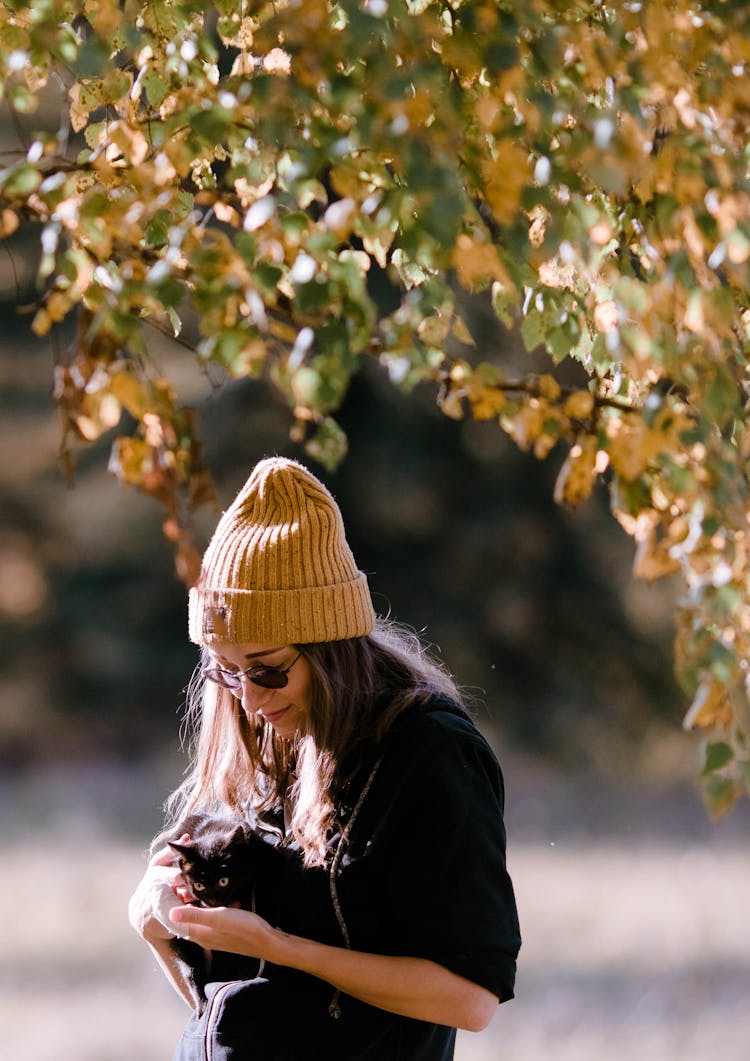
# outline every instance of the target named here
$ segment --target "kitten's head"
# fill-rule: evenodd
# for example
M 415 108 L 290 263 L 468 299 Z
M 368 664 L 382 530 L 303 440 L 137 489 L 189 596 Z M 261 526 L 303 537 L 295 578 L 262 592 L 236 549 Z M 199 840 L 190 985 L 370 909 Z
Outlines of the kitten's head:
M 177 854 L 181 872 L 197 903 L 204 906 L 221 906 L 228 905 L 247 893 L 250 885 L 249 849 L 247 828 L 244 824 L 220 819 L 205 819 L 198 822 L 185 823 L 179 834 L 189 833 L 190 839 L 184 843 L 169 841 L 169 847 Z

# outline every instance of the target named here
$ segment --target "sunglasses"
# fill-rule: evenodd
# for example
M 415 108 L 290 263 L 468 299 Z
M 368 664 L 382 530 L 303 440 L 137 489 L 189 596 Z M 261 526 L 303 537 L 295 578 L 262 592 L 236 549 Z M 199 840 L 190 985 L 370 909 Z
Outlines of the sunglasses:
M 298 653 L 292 661 L 285 667 L 276 666 L 260 663 L 255 664 L 243 671 L 230 671 L 217 667 L 204 668 L 202 673 L 205 678 L 236 693 L 241 689 L 243 677 L 259 687 L 267 689 L 280 689 L 285 687 L 289 682 L 288 673 L 300 657 L 302 653 Z

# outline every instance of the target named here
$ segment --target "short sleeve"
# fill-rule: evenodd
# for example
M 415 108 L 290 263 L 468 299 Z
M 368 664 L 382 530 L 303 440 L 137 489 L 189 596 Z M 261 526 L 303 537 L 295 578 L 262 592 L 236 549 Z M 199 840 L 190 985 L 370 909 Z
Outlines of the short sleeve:
M 502 1002 L 512 997 L 520 936 L 513 888 L 506 866 L 506 840 L 503 816 L 503 785 L 500 767 L 491 749 L 469 720 L 439 711 L 426 714 L 411 724 L 385 755 L 368 813 L 373 832 L 370 864 L 378 863 L 382 888 L 378 901 L 378 920 L 398 942 L 399 953 L 430 959 L 495 993 Z M 379 822 L 372 819 L 380 811 Z

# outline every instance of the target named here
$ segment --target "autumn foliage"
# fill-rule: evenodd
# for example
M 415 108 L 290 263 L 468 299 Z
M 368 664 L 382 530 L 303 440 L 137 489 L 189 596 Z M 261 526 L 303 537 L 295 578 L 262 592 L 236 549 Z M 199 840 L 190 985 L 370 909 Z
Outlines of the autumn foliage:
M 42 336 L 74 317 L 75 341 L 58 352 L 54 391 L 70 439 L 93 440 L 129 415 L 137 430 L 118 434 L 110 463 L 117 476 L 163 501 L 183 578 L 194 578 L 196 557 L 189 537 L 189 511 L 212 496 L 211 478 L 202 463 L 193 414 L 159 373 L 148 351 L 157 330 L 235 377 L 264 377 L 282 392 L 293 412 L 293 432 L 313 457 L 332 466 L 344 456 L 346 441 L 334 415 L 362 358 L 377 358 L 399 387 L 431 380 L 444 413 L 493 420 L 521 446 L 541 458 L 566 447 L 555 490 L 559 502 L 575 507 L 603 476 L 615 516 L 636 541 L 635 574 L 650 579 L 677 573 L 683 581 L 676 648 L 677 670 L 691 702 L 684 724 L 706 728 L 704 786 L 712 810 L 723 811 L 750 782 L 750 640 L 747 352 L 750 348 L 750 204 L 747 148 L 750 111 L 750 7 L 740 2 L 516 2 L 512 0 L 221 0 L 211 9 L 190 0 L 6 0 L 0 10 L 0 65 L 5 103 L 32 135 L 0 170 L 0 230 L 6 238 L 24 221 L 41 224 L 40 295 L 32 326 Z M 481 293 L 504 324 L 519 328 L 527 349 L 549 351 L 549 373 L 508 378 L 499 353 L 482 349 L 464 307 L 468 293 Z M 572 358 L 589 382 L 564 387 L 554 368 Z

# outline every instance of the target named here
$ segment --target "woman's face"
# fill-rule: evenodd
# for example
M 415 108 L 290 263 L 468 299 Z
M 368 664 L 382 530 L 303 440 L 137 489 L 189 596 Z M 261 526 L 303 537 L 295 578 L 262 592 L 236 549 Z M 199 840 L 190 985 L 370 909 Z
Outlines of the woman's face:
M 302 727 L 309 714 L 310 706 L 311 671 L 308 661 L 291 646 L 278 646 L 258 644 L 222 644 L 214 647 L 211 652 L 211 662 L 207 664 L 208 669 L 216 666 L 240 679 L 240 686 L 232 692 L 240 701 L 245 715 L 250 719 L 257 714 L 270 725 L 279 736 L 287 738 L 293 737 Z M 247 675 L 247 670 L 260 665 L 286 670 L 287 684 L 280 688 L 265 688 L 253 682 Z

